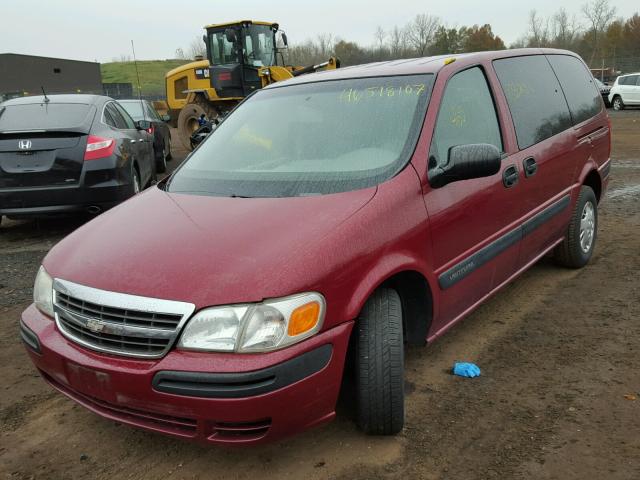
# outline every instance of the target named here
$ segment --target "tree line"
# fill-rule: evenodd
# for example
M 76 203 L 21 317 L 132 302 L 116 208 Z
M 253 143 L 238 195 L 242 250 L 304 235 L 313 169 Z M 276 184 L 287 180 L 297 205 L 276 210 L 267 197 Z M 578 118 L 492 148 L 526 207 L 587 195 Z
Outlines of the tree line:
M 582 6 L 579 12 L 568 12 L 563 6 L 548 17 L 541 16 L 535 9 L 530 12 L 525 33 L 508 47 L 500 36 L 494 33 L 490 24 L 466 26 L 450 26 L 437 16 L 426 14 L 418 14 L 405 25 L 388 27 L 378 26 L 373 33 L 373 42 L 369 45 L 363 45 L 328 33 L 324 33 L 300 43 L 290 42 L 289 48 L 283 49 L 286 63 L 294 65 L 308 65 L 324 61 L 331 56 L 339 57 L 343 66 L 395 59 L 526 47 L 545 47 L 566 49 L 579 53 L 592 68 L 605 67 L 626 71 L 640 68 L 640 16 L 637 12 L 628 18 L 618 17 L 616 8 L 607 0 L 590 0 Z M 186 49 L 179 48 L 176 52 L 176 58 L 191 59 L 207 53 L 201 38 L 195 38 Z

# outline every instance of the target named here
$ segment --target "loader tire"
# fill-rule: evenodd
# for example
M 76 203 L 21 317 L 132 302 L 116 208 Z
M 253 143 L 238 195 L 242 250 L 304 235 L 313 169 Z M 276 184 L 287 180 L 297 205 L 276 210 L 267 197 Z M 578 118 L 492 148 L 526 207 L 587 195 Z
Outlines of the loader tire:
M 199 95 L 193 103 L 189 103 L 180 110 L 177 123 L 178 135 L 181 143 L 186 150 L 192 150 L 190 138 L 194 131 L 199 128 L 198 120 L 203 113 L 209 120 L 219 117 L 219 113 L 217 109 L 211 105 L 205 98 Z

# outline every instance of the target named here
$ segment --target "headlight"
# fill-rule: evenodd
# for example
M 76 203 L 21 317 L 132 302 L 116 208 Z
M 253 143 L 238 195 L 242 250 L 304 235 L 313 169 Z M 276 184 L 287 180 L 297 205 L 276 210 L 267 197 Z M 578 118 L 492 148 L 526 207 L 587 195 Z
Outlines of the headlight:
M 35 281 L 33 294 L 35 306 L 43 313 L 51 317 L 54 317 L 53 304 L 53 281 L 49 274 L 46 271 L 43 266 L 40 266 Z
M 207 308 L 196 313 L 188 322 L 180 338 L 178 348 L 190 350 L 213 351 L 261 352 L 279 349 L 306 339 L 318 332 L 322 326 L 325 312 L 325 299 L 320 293 L 306 293 L 256 304 Z

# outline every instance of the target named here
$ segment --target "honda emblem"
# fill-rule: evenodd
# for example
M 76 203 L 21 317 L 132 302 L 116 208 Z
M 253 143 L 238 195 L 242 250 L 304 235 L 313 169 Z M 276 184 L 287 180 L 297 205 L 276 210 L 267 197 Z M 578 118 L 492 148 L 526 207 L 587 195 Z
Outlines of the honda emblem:
M 29 140 L 20 140 L 18 144 L 18 148 L 21 150 L 26 150 L 31 149 L 32 145 L 32 142 Z

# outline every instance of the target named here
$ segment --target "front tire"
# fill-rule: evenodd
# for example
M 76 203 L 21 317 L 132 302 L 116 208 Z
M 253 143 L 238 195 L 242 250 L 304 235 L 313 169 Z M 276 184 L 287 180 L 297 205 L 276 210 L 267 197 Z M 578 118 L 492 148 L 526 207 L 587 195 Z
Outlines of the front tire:
M 392 435 L 401 431 L 404 424 L 404 352 L 402 311 L 400 297 L 394 289 L 380 288 L 373 293 L 366 303 L 356 323 L 355 356 L 356 367 L 357 417 L 357 424 L 365 433 L 373 435 Z
M 617 95 L 613 98 L 612 105 L 613 109 L 617 111 L 623 110 L 625 107 L 621 97 Z
M 556 248 L 555 255 L 557 261 L 562 265 L 571 268 L 581 268 L 589 262 L 592 256 L 596 241 L 597 233 L 598 214 L 597 209 L 597 200 L 594 192 L 589 186 L 583 185 L 581 189 L 569 224 L 567 234 L 563 242 Z

